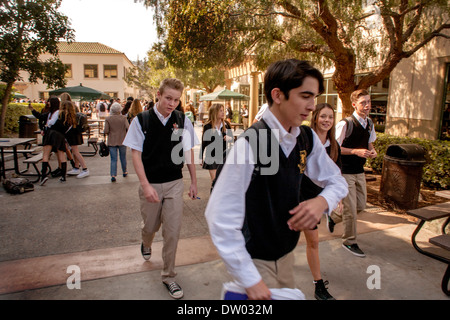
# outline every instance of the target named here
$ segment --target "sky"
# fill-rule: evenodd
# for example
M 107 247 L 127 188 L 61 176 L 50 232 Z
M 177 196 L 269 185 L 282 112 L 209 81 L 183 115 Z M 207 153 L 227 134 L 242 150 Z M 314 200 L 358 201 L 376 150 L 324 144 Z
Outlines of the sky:
M 71 26 L 75 31 L 75 41 L 82 42 L 98 42 L 104 44 L 124 53 L 132 61 L 136 61 L 138 56 L 141 60 L 148 55 L 146 53 L 157 40 L 156 27 L 153 21 L 152 9 L 146 9 L 144 5 L 140 2 L 136 3 L 132 0 L 62 0 L 61 6 L 58 10 L 70 18 Z

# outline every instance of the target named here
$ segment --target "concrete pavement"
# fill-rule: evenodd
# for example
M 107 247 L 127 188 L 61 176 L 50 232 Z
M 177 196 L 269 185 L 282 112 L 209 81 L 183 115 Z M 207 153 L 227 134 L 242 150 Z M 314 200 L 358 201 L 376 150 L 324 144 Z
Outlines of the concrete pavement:
M 109 158 L 86 157 L 91 176 L 84 179 L 68 177 L 67 182 L 62 184 L 56 179 L 50 179 L 44 187 L 35 184 L 35 191 L 21 195 L 10 195 L 0 188 L 0 300 L 52 299 L 171 300 L 160 280 L 162 236 L 158 233 L 156 237 L 151 260 L 146 262 L 140 255 L 140 230 L 141 220 L 138 204 L 138 181 L 128 152 L 128 177 L 122 178 L 120 168 L 117 183 L 111 183 L 109 173 Z M 406 216 L 391 213 L 370 205 L 361 215 L 358 223 L 359 243 L 367 258 L 357 258 L 341 248 L 342 225 L 337 225 L 334 234 L 328 234 L 324 220 L 319 226 L 321 267 L 323 278 L 329 281 L 329 291 L 337 300 L 450 300 L 441 291 L 441 281 L 447 265 L 420 254 L 412 247 L 410 238 L 416 224 Z M 222 283 L 231 280 L 210 239 L 203 212 L 209 198 L 210 182 L 209 173 L 197 166 L 197 174 L 200 200 L 188 200 L 189 174 L 185 168 L 185 200 L 182 230 L 177 256 L 178 281 L 185 293 L 183 300 L 219 300 Z M 296 284 L 305 294 L 307 299 L 314 299 L 314 287 L 306 258 L 304 237 L 302 237 L 295 251 Z M 434 235 L 433 229 L 424 229 L 419 236 L 420 245 L 435 250 L 441 250 L 428 243 L 428 238 Z M 69 289 L 76 274 L 80 276 L 80 288 Z M 201 138 L 201 127 L 195 127 L 197 134 Z

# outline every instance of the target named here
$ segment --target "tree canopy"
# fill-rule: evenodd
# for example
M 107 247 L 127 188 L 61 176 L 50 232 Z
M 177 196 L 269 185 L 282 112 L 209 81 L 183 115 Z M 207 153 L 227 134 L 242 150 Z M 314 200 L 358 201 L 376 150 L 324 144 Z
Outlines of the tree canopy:
M 256 66 L 262 71 L 272 62 L 279 59 L 295 57 L 311 61 L 323 69 L 332 67 L 335 72 L 332 77 L 343 106 L 345 116 L 353 111 L 350 100 L 350 93 L 356 89 L 367 88 L 385 79 L 401 60 L 409 57 L 437 36 L 449 38 L 446 29 L 450 28 L 449 17 L 449 5 L 447 0 L 378 0 L 306 1 L 298 0 L 144 0 L 144 5 L 154 7 L 158 33 L 164 53 L 173 64 L 181 66 L 204 67 L 228 67 L 237 65 L 247 57 L 252 57 Z M 355 70 L 367 70 L 366 75 L 362 77 L 359 83 L 355 83 Z
M 65 67 L 58 57 L 58 41 L 63 39 L 69 41 L 73 40 L 74 36 L 67 17 L 58 11 L 61 1 L 57 0 L 5 0 L 0 7 L 0 80 L 6 83 L 5 93 L 2 100 L 2 110 L 0 120 L 0 136 L 3 135 L 7 104 L 14 82 L 21 80 L 20 71 L 27 71 L 29 75 L 28 81 L 35 83 L 40 79 L 50 87 L 63 87 L 66 83 L 64 78 L 65 72 Z M 41 61 L 43 53 L 48 53 L 52 56 L 45 61 Z

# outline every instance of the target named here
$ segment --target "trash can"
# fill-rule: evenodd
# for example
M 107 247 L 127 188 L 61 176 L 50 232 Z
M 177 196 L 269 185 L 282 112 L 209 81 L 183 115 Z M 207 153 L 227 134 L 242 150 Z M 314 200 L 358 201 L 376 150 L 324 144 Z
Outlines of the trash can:
M 32 115 L 23 115 L 19 117 L 19 138 L 33 138 L 37 137 L 35 132 L 38 128 L 37 119 Z
M 406 210 L 417 208 L 423 172 L 423 167 L 426 163 L 425 158 L 425 149 L 419 145 L 415 144 L 399 144 L 388 146 L 386 153 L 384 157 L 380 189 L 380 195 L 387 202 L 392 204 L 398 208 Z

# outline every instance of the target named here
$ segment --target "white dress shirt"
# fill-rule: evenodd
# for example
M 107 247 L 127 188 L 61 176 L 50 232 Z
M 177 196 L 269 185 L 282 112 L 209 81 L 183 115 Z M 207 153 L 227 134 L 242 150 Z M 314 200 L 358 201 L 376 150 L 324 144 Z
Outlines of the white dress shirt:
M 347 126 L 346 122 L 343 119 L 336 124 L 335 135 L 336 133 L 336 139 L 338 142 L 341 147 L 345 138 Z M 354 111 L 353 115 L 355 116 L 355 117 L 363 127 L 364 128 L 366 128 L 367 124 L 367 118 L 365 119 L 361 117 Z M 369 143 L 373 143 L 376 139 L 376 133 L 373 125 L 370 135 L 369 139 Z
M 134 117 L 131 123 L 124 141 L 123 145 L 130 147 L 132 149 L 142 152 L 144 143 L 145 137 L 138 119 L 138 117 Z M 185 116 L 182 144 L 183 144 L 183 151 L 185 152 L 190 150 L 196 145 L 200 143 L 198 138 L 194 131 L 193 125 L 189 119 Z M 164 126 L 166 125 L 171 115 L 171 114 L 167 117 L 165 117 L 154 107 L 155 112 L 158 118 Z
M 241 230 L 243 225 L 245 214 L 245 197 L 254 168 L 254 161 L 252 152 L 248 152 L 250 145 L 246 139 L 240 138 L 236 142 L 229 154 L 215 185 L 206 208 L 205 214 L 212 239 L 228 270 L 240 286 L 247 288 L 256 284 L 260 281 L 261 277 L 254 264 L 250 255 L 245 247 L 245 240 Z M 313 130 L 313 151 L 308 155 L 305 173 L 317 184 L 325 189 L 319 194 L 327 200 L 329 210 L 325 213 L 329 214 L 337 205 L 339 201 L 348 194 L 348 186 L 339 169 L 327 154 L 325 149 L 316 133 Z M 283 153 L 288 157 L 297 143 L 297 137 L 300 133 L 300 128 L 294 126 L 289 133 L 284 129 L 269 108 L 263 115 L 264 120 L 278 139 Z M 231 161 L 240 157 L 245 157 L 244 161 Z

